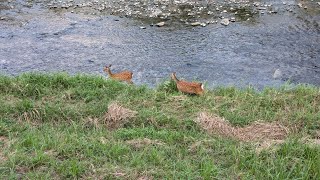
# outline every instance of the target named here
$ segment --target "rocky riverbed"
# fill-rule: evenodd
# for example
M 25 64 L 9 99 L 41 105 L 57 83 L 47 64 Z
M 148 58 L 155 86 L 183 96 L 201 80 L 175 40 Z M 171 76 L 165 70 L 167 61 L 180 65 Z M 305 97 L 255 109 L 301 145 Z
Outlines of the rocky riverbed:
M 100 1 L 69 0 L 65 1 L 48 0 L 44 1 L 0 0 L 0 73 L 15 75 L 28 71 L 47 72 L 64 71 L 70 73 L 87 73 L 104 75 L 102 68 L 105 64 L 112 64 L 115 71 L 126 69 L 134 71 L 134 82 L 138 84 L 146 84 L 154 86 L 168 76 L 171 72 L 176 71 L 178 77 L 183 77 L 190 80 L 195 79 L 203 81 L 209 86 L 226 85 L 246 86 L 251 85 L 257 88 L 262 88 L 266 86 L 278 86 L 288 81 L 295 83 L 305 83 L 320 85 L 320 2 L 315 0 L 303 1 L 287 0 L 281 1 L 209 0 L 205 1 L 171 0 L 162 0 L 144 1 L 140 0 Z

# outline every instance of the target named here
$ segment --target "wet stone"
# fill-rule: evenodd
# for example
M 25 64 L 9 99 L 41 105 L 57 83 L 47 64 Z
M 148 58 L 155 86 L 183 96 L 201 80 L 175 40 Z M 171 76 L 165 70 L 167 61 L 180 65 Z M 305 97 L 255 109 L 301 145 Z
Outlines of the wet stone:
M 165 22 L 160 22 L 156 24 L 156 26 L 161 27 L 165 25 Z
M 199 22 L 193 22 L 189 24 L 193 26 L 198 26 L 202 24 Z
M 223 18 L 225 19 L 222 19 L 220 23 L 225 26 L 227 26 L 231 23 L 230 22 L 228 18 Z
M 200 26 L 204 27 L 208 24 L 205 23 L 201 23 Z
M 268 8 L 264 7 L 258 7 L 258 10 L 266 10 Z
M 275 79 L 277 79 L 281 78 L 282 74 L 281 70 L 280 69 L 276 69 L 273 75 L 274 80 Z

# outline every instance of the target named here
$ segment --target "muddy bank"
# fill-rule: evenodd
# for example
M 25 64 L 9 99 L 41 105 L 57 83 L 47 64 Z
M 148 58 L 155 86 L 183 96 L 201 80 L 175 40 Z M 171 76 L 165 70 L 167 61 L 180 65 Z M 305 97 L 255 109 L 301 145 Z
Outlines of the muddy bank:
M 117 1 L 117 5 L 110 1 L 93 1 L 89 4 L 84 4 L 84 1 L 47 1 L 43 2 L 31 1 L 27 3 L 22 1 L 0 1 L 0 72 L 13 75 L 31 71 L 49 72 L 64 71 L 71 73 L 84 73 L 104 75 L 102 68 L 105 64 L 112 64 L 115 71 L 129 69 L 134 72 L 134 82 L 138 84 L 146 84 L 153 86 L 164 78 L 168 78 L 170 73 L 176 71 L 178 76 L 189 80 L 196 79 L 206 82 L 208 86 L 227 85 L 245 86 L 250 85 L 259 88 L 267 86 L 278 86 L 289 80 L 294 83 L 308 83 L 320 86 L 320 46 L 319 13 L 320 5 L 315 1 L 260 1 L 258 5 L 252 1 L 200 1 L 194 4 L 190 1 L 147 1 L 146 7 L 143 1 Z M 227 26 L 219 24 L 223 18 L 229 18 L 230 22 Z M 195 22 L 205 23 L 204 27 L 191 25 Z M 154 25 L 160 22 L 166 22 L 162 28 Z M 281 73 L 275 76 L 276 69 Z M 231 18 L 235 18 L 235 22 L 231 22 Z

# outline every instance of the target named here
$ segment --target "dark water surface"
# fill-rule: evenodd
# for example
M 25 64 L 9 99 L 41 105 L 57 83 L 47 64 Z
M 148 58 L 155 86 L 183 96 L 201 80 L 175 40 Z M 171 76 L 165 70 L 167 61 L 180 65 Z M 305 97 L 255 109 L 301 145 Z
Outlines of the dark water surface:
M 176 7 L 183 8 L 188 7 L 198 15 L 178 14 L 174 8 L 175 15 L 164 14 L 165 17 L 151 17 L 155 7 L 162 7 L 154 5 L 152 13 L 142 11 L 136 15 L 127 15 L 132 10 L 118 10 L 127 8 L 121 4 L 114 9 L 109 9 L 97 11 L 101 5 L 101 1 L 95 5 L 80 7 L 76 6 L 79 1 L 30 1 L 26 3 L 22 1 L 10 1 L 0 0 L 0 74 L 14 75 L 31 71 L 42 72 L 51 72 L 64 71 L 72 74 L 79 73 L 99 74 L 104 75 L 102 69 L 105 64 L 113 64 L 112 68 L 116 71 L 125 69 L 132 70 L 134 74 L 133 81 L 137 84 L 146 84 L 150 86 L 154 86 L 165 78 L 169 78 L 169 74 L 173 71 L 177 72 L 177 76 L 190 80 L 198 80 L 206 82 L 207 86 L 232 85 L 240 87 L 251 85 L 257 88 L 262 88 L 268 86 L 278 86 L 289 80 L 294 83 L 307 83 L 320 86 L 320 8 L 319 1 L 303 1 L 303 8 L 296 6 L 300 1 L 264 1 L 272 4 L 271 8 L 266 6 L 267 10 L 259 10 L 248 1 L 249 6 L 245 7 L 233 6 L 225 2 L 204 6 L 212 9 L 204 11 L 194 5 L 190 7 L 186 5 Z M 232 17 L 237 12 L 236 21 L 226 26 L 220 25 L 221 17 Z M 189 24 L 195 21 L 207 22 L 214 21 L 204 27 L 198 26 L 194 27 Z M 162 27 L 149 26 L 160 21 L 165 21 L 166 25 Z M 272 77 L 276 69 L 281 70 L 281 75 L 276 78 Z M 209 10 L 214 11 L 212 15 L 206 16 Z M 222 9 L 228 9 L 227 13 L 221 13 Z M 67 8 L 61 8 L 62 5 L 71 5 Z M 214 10 L 218 7 L 219 11 Z

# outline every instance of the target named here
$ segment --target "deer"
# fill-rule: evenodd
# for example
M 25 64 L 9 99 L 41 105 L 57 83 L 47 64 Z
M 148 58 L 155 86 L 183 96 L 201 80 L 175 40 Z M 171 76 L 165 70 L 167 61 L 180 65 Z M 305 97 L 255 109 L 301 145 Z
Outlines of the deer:
M 133 84 L 132 80 L 133 74 L 132 72 L 125 70 L 127 71 L 123 71 L 118 73 L 112 73 L 110 69 L 111 65 L 112 64 L 105 66 L 103 70 L 103 71 L 107 73 L 111 79 L 117 80 L 120 81 L 124 81 L 130 84 Z
M 176 74 L 174 71 L 171 75 L 171 79 L 175 81 L 176 83 L 176 85 L 179 91 L 185 93 L 189 94 L 202 95 L 204 94 L 204 87 L 202 83 L 193 82 L 189 82 L 177 79 Z

